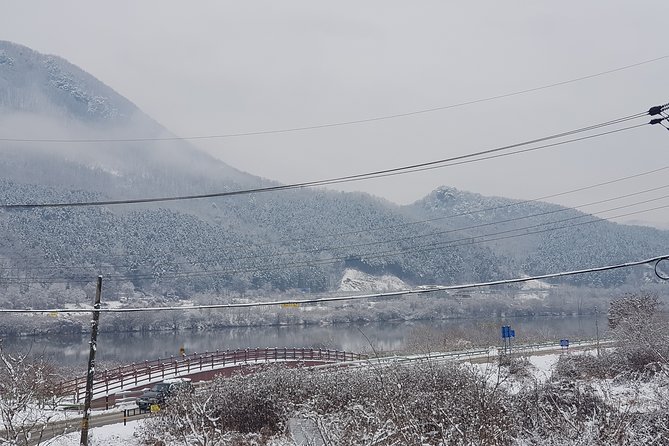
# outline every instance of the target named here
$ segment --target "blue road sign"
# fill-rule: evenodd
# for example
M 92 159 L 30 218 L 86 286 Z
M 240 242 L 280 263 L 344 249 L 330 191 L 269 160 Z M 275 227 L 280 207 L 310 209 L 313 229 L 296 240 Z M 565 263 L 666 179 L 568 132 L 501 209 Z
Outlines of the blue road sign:
M 515 337 L 515 330 L 512 330 L 510 326 L 502 326 L 501 328 L 502 334 L 502 338 L 508 338 Z

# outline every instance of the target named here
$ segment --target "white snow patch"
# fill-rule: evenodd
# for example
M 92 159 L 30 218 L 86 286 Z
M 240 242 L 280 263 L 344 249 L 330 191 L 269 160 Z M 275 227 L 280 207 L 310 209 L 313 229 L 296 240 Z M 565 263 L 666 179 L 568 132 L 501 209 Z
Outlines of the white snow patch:
M 339 291 L 352 291 L 357 292 L 361 291 L 382 292 L 404 290 L 409 289 L 408 285 L 400 279 L 392 275 L 374 276 L 354 269 L 346 269 L 341 280 L 339 287 Z
M 560 354 L 551 354 L 547 355 L 534 355 L 529 357 L 530 364 L 535 368 L 532 371 L 534 378 L 539 382 L 544 382 L 549 379 L 560 357 Z
M 93 428 L 89 432 L 90 444 L 97 446 L 123 446 L 121 445 L 133 446 L 140 445 L 139 439 L 135 436 L 135 432 L 141 420 L 129 421 L 125 427 L 122 423 Z M 46 442 L 50 446 L 79 446 L 81 432 L 74 432 Z
M 549 292 L 545 291 L 537 291 L 535 292 L 523 291 L 515 294 L 514 298 L 519 301 L 536 300 L 543 300 L 549 296 Z
M 552 285 L 544 281 L 538 280 L 528 280 L 530 281 L 523 282 L 520 287 L 523 290 L 546 290 L 552 288 Z M 531 277 L 529 276 L 523 276 L 526 277 Z

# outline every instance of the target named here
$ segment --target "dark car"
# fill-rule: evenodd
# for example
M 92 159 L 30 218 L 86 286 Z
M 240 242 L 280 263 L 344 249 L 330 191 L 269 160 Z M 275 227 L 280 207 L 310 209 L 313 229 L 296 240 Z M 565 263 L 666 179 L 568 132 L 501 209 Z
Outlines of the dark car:
M 155 384 L 150 390 L 144 392 L 137 398 L 136 403 L 141 410 L 150 410 L 152 405 L 163 406 L 170 394 L 179 389 L 184 389 L 191 390 L 192 388 L 191 380 L 187 378 L 175 378 Z

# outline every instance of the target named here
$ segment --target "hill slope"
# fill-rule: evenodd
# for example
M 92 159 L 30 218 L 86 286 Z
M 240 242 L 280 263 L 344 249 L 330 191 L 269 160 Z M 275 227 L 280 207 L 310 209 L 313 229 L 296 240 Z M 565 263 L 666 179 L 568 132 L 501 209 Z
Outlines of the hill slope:
M 462 238 L 476 237 L 478 241 L 489 240 L 486 244 L 499 255 L 508 258 L 510 263 L 527 274 L 538 274 L 619 263 L 665 254 L 669 245 L 669 232 L 647 227 L 621 225 L 569 208 L 542 202 L 526 202 L 497 197 L 487 197 L 447 187 L 441 187 L 422 199 L 406 207 L 406 211 L 419 218 L 432 220 L 431 224 L 443 231 L 453 230 L 457 228 L 469 228 L 459 232 Z M 647 269 L 641 273 L 628 270 L 619 270 L 614 272 L 576 276 L 568 280 L 572 283 L 605 286 L 619 285 L 631 279 L 653 279 Z
M 186 297 L 196 293 L 219 294 L 250 289 L 306 289 L 321 291 L 337 289 L 347 267 L 373 275 L 393 275 L 411 285 L 491 280 L 516 275 L 635 259 L 658 253 L 668 243 L 667 232 L 605 223 L 486 243 L 470 239 L 526 223 L 519 217 L 558 208 L 544 203 L 524 204 L 447 219 L 447 215 L 502 205 L 509 200 L 483 197 L 442 187 L 411 206 L 401 207 L 365 194 L 309 189 L 147 205 L 0 211 L 0 288 L 5 289 L 3 305 L 20 305 L 17 296 L 39 291 L 45 296 L 79 295 L 76 291 L 87 290 L 98 273 L 106 277 L 106 288 L 112 296 L 136 292 Z M 125 98 L 80 69 L 55 56 L 46 56 L 10 42 L 0 42 L 0 133 L 3 137 L 124 140 L 86 143 L 3 142 L 0 148 L 0 203 L 38 203 L 211 193 L 278 184 L 240 171 L 182 141 L 132 141 L 133 137 L 168 137 L 172 135 Z M 622 274 L 578 279 L 586 283 L 613 285 L 638 277 Z M 492 224 L 511 217 L 519 220 L 503 224 Z M 552 215 L 538 221 L 550 223 Z
M 449 250 L 447 254 L 415 249 L 411 236 L 431 231 L 428 225 L 409 225 L 412 219 L 396 206 L 368 195 L 309 190 L 167 204 L 100 208 L 75 208 L 2 212 L 0 222 L 5 234 L 0 246 L 8 283 L 47 283 L 67 279 L 74 288 L 101 273 L 124 286 L 152 292 L 188 295 L 197 292 L 217 292 L 225 289 L 268 288 L 307 288 L 321 290 L 335 288 L 348 265 L 373 273 L 392 273 L 412 282 L 476 280 L 488 276 L 490 271 L 478 271 L 467 266 L 479 258 L 495 258 L 486 247 Z M 25 203 L 158 196 L 226 191 L 277 184 L 237 170 L 195 149 L 184 141 L 117 141 L 91 144 L 45 144 L 25 142 L 3 143 L 0 164 L 0 195 L 2 203 Z M 136 135 L 144 137 L 170 136 L 169 132 L 141 112 L 134 105 L 80 69 L 59 58 L 43 55 L 13 43 L 0 42 L 0 132 L 6 137 L 114 139 Z M 370 228 L 389 226 L 393 229 L 369 232 Z

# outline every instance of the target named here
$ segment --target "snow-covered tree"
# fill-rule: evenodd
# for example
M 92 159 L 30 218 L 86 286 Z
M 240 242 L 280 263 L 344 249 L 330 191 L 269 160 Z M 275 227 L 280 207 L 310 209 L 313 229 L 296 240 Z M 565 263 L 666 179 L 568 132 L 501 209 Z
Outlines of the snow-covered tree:
M 0 341 L 0 420 L 2 428 L 0 435 L 0 444 L 26 444 L 31 439 L 34 444 L 38 444 L 46 425 L 53 416 L 53 411 L 56 401 L 54 391 L 57 378 L 52 365 L 41 359 L 32 358 L 25 354 L 11 354 L 3 350 Z

